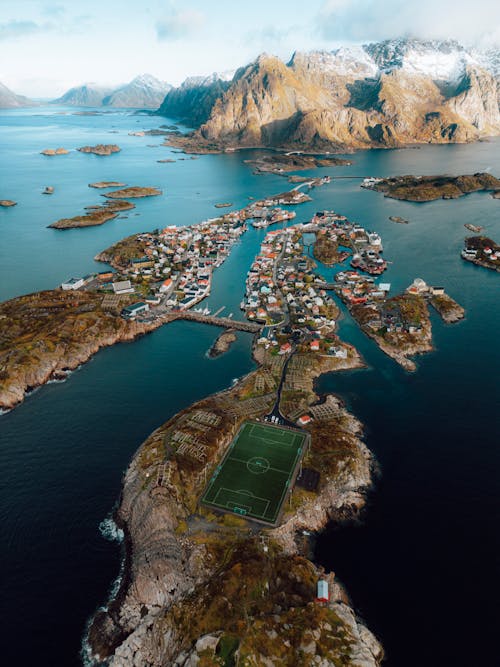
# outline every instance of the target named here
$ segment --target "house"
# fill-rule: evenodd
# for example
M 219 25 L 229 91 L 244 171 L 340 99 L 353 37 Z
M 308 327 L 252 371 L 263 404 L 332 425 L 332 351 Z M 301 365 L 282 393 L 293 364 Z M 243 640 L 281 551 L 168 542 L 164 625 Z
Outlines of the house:
M 433 296 L 440 296 L 445 294 L 445 292 L 444 287 L 431 287 L 431 292 Z
M 312 417 L 306 414 L 304 415 L 302 415 L 298 420 L 298 424 L 302 426 L 309 424 L 312 420 Z
M 133 320 L 138 315 L 145 312 L 149 311 L 149 304 L 142 302 L 137 302 L 122 309 L 121 316 L 125 319 L 129 319 Z
M 291 344 L 288 341 L 280 346 L 279 354 L 282 355 L 287 354 L 291 352 L 292 348 Z
M 313 351 L 319 351 L 320 347 L 319 339 L 318 341 L 317 339 L 310 342 L 310 350 Z
M 124 294 L 133 293 L 134 289 L 129 279 L 124 281 L 119 281 L 112 284 L 113 289 L 114 293 L 119 295 Z
M 164 281 L 163 282 L 160 288 L 160 292 L 163 294 L 169 293 L 172 291 L 173 287 L 173 281 L 170 277 Z
M 61 288 L 64 290 L 76 290 L 83 286 L 84 284 L 84 279 L 82 278 L 76 278 L 72 277 L 67 281 L 61 284 Z

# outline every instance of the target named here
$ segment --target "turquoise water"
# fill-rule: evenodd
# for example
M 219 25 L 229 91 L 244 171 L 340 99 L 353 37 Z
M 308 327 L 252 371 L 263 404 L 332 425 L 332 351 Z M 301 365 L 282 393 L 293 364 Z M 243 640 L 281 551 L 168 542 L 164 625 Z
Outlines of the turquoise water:
M 367 427 L 367 445 L 376 453 L 384 474 L 371 497 L 365 527 L 329 531 L 321 538 L 316 556 L 344 579 L 355 604 L 386 646 L 390 666 L 492 664 L 493 641 L 484 628 L 496 614 L 491 585 L 497 572 L 498 479 L 499 275 L 462 262 L 459 255 L 468 222 L 484 225 L 486 233 L 500 240 L 500 202 L 483 193 L 421 205 L 394 201 L 359 188 L 359 180 L 339 180 L 312 192 L 313 201 L 297 208 L 297 221 L 307 220 L 314 211 L 331 207 L 382 235 L 385 257 L 392 262 L 383 278 L 397 292 L 418 276 L 444 288 L 468 310 L 465 322 L 447 327 L 433 316 L 436 351 L 418 360 L 419 372 L 409 376 L 377 349 L 344 314 L 339 333 L 357 346 L 369 365 L 366 370 L 323 377 L 319 389 L 340 393 Z M 249 336 L 241 333 L 229 353 L 213 361 L 204 356 L 219 331 L 185 322 L 164 327 L 134 343 L 104 350 L 66 382 L 42 387 L 14 411 L 0 418 L 0 525 L 4 576 L 1 626 L 10 639 L 4 652 L 16 665 L 76 665 L 85 619 L 102 603 L 119 568 L 118 548 L 102 539 L 97 527 L 118 498 L 121 476 L 135 450 L 151 430 L 192 401 L 225 386 L 252 368 Z M 19 201 L 13 209 L 0 209 L 0 299 L 55 286 L 66 278 L 95 269 L 94 254 L 126 235 L 170 224 L 186 224 L 217 215 L 216 202 L 231 201 L 237 208 L 247 204 L 249 195 L 259 197 L 286 189 L 286 179 L 274 175 L 256 176 L 241 161 L 256 151 L 158 164 L 155 160 L 182 157 L 161 145 L 161 137 L 130 137 L 127 132 L 156 127 L 168 120 L 119 112 L 95 116 L 58 115 L 59 108 L 3 112 L 0 117 L 0 197 Z M 465 146 L 424 147 L 418 150 L 374 151 L 354 155 L 353 166 L 321 171 L 334 175 L 386 175 L 408 173 L 469 173 L 486 169 L 500 175 L 499 141 Z M 87 183 L 99 180 L 122 180 L 130 185 L 160 186 L 163 196 L 139 201 L 127 219 L 111 221 L 100 227 L 63 232 L 46 228 L 59 217 L 76 215 L 102 198 Z M 208 304 L 238 318 L 247 270 L 266 231 L 250 229 L 218 272 Z M 73 147 L 101 142 L 120 144 L 122 153 L 103 158 L 75 153 L 49 158 L 38 155 L 45 147 Z M 407 217 L 409 226 L 389 222 L 388 215 Z M 46 184 L 56 187 L 52 197 L 39 194 Z

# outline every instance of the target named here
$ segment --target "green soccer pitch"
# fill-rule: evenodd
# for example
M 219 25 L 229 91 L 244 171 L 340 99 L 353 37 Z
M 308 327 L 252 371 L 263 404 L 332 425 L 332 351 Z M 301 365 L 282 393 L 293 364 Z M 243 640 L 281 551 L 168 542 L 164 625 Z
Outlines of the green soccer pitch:
M 241 426 L 221 464 L 215 470 L 201 501 L 205 505 L 270 524 L 276 524 L 284 500 L 290 487 L 294 482 L 298 467 L 309 441 L 309 435 L 304 432 L 262 423 L 248 422 Z

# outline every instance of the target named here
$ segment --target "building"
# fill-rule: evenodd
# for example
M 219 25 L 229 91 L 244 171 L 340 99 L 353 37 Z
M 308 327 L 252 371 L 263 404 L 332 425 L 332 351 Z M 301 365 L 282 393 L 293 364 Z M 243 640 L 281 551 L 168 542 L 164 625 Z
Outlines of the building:
M 137 302 L 126 307 L 121 310 L 121 316 L 125 319 L 129 319 L 133 320 L 138 315 L 145 312 L 149 311 L 149 304 L 142 302 Z
M 298 423 L 299 425 L 304 426 L 310 423 L 312 420 L 311 416 L 310 416 L 306 414 L 304 415 L 303 415 L 298 419 Z
M 84 284 L 84 279 L 82 278 L 76 278 L 72 277 L 67 281 L 61 284 L 61 288 L 64 290 L 76 290 L 83 286 Z
M 112 284 L 113 289 L 114 293 L 119 295 L 122 294 L 133 293 L 134 289 L 131 284 L 130 280 L 126 280 L 124 281 L 119 281 Z
M 317 583 L 317 595 L 316 600 L 319 602 L 323 602 L 327 603 L 329 600 L 329 591 L 328 582 L 325 580 L 319 580 Z

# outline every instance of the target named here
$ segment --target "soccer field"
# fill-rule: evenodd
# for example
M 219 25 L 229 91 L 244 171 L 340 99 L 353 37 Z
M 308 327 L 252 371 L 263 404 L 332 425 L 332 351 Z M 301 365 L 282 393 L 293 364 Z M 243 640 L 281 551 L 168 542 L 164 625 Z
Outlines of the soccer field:
M 246 422 L 240 429 L 221 464 L 217 467 L 202 498 L 203 504 L 268 523 L 273 524 L 277 521 L 281 507 L 292 482 L 310 437 L 306 433 L 272 425 L 250 422 Z

